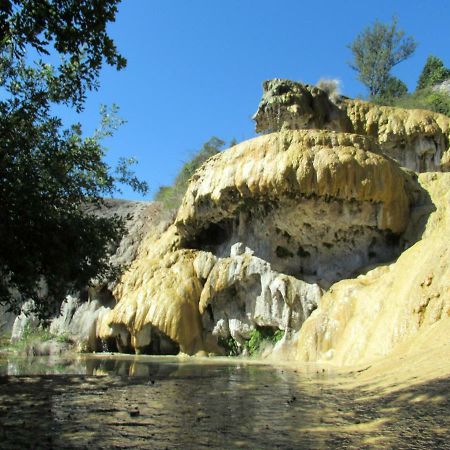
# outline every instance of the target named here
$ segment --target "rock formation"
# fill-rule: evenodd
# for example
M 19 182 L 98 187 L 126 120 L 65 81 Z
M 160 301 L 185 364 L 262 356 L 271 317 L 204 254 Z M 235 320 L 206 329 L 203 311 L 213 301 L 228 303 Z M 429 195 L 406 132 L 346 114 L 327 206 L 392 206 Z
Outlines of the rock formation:
M 120 350 L 141 353 L 212 352 L 221 354 L 231 338 L 239 352 L 244 352 L 254 332 L 260 330 L 283 330 L 285 342 L 298 342 L 294 357 L 304 360 L 335 358 L 336 362 L 350 362 L 362 357 L 360 351 L 353 359 L 325 341 L 356 332 L 344 323 L 334 335 L 327 325 L 335 307 L 345 317 L 351 317 L 354 310 L 343 307 L 350 301 L 359 302 L 359 296 L 350 296 L 364 280 L 389 272 L 390 263 L 407 248 L 406 255 L 413 250 L 434 204 L 427 193 L 431 184 L 395 163 L 409 161 L 414 169 L 447 169 L 449 121 L 446 117 L 424 111 L 410 111 L 381 107 L 342 98 L 332 102 L 321 89 L 281 80 L 264 83 L 266 91 L 255 118 L 258 130 L 273 132 L 242 143 L 209 159 L 194 175 L 173 224 L 165 232 L 147 234 L 136 258 L 113 292 L 118 302 L 112 310 L 103 312 L 96 325 L 96 336 L 104 342 L 115 342 Z M 416 150 L 428 139 L 434 144 L 433 153 L 421 160 Z M 373 290 L 380 293 L 389 288 L 381 284 Z M 386 352 L 398 341 L 392 338 Z M 446 175 L 439 176 L 445 186 Z M 393 321 L 396 314 L 387 311 Z
M 157 354 L 219 354 L 248 352 L 256 334 L 284 337 L 270 350 L 284 358 L 351 364 L 382 357 L 411 342 L 423 343 L 427 336 L 439 340 L 450 323 L 450 284 L 448 237 L 450 233 L 450 174 L 440 173 L 449 169 L 449 118 L 432 112 L 383 107 L 342 97 L 331 100 L 323 90 L 278 78 L 264 83 L 264 95 L 255 117 L 258 131 L 266 133 L 212 157 L 194 174 L 173 223 L 157 227 L 155 204 L 140 216 L 114 257 L 131 265 L 118 282 L 90 292 L 88 303 L 69 297 L 52 330 L 68 330 L 84 343 L 84 349 Z
M 420 174 L 419 182 L 427 194 L 414 206 L 417 211 L 416 224 L 426 220 L 425 229 L 419 241 L 401 254 L 396 262 L 378 267 L 354 279 L 344 280 L 336 284 L 323 296 L 320 307 L 304 325 L 300 332 L 296 357 L 303 361 L 331 361 L 338 364 L 352 364 L 369 361 L 388 355 L 400 344 L 407 348 L 408 341 L 426 334 L 430 348 L 442 344 L 442 325 L 447 331 L 447 339 L 450 331 L 450 173 Z
M 323 91 L 316 87 L 293 82 L 288 80 L 275 79 L 264 82 L 264 94 L 254 118 L 257 132 L 274 132 L 286 129 L 325 129 L 359 134 L 373 138 L 379 145 L 382 152 L 397 161 L 400 165 L 419 172 L 428 171 L 450 171 L 450 119 L 444 115 L 419 109 L 411 110 L 382 106 L 358 100 L 352 100 L 342 97 L 334 102 Z
M 51 320 L 50 329 L 52 334 L 61 335 L 77 343 L 78 350 L 91 351 L 107 349 L 106 343 L 103 347 L 98 347 L 99 342 L 96 335 L 97 321 L 116 304 L 111 292 L 118 280 L 92 280 L 91 285 L 80 292 L 70 292 L 61 306 L 60 315 Z M 92 214 L 102 217 L 120 216 L 124 221 L 125 232 L 123 237 L 116 247 L 110 249 L 111 261 L 114 267 L 127 266 L 134 260 L 143 237 L 151 230 L 162 224 L 164 214 L 161 210 L 160 205 L 143 202 L 128 201 L 113 199 L 105 199 L 102 205 L 85 205 L 86 214 Z M 12 342 L 21 339 L 25 330 L 32 331 L 42 324 L 37 317 L 29 312 L 34 309 L 32 302 L 25 302 L 20 315 L 15 319 L 11 335 Z

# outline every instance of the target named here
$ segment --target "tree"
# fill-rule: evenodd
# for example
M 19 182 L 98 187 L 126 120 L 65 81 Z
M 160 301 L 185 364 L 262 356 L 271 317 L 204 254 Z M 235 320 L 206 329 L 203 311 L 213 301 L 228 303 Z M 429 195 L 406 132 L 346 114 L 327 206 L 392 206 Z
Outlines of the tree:
M 430 55 L 427 60 L 419 78 L 416 90 L 424 89 L 428 87 L 431 87 L 450 78 L 450 69 L 446 68 L 442 60 L 432 55 Z
M 353 54 L 354 60 L 350 64 L 351 68 L 358 72 L 358 78 L 369 90 L 370 96 L 376 97 L 384 90 L 391 76 L 391 72 L 392 68 L 409 57 L 415 50 L 417 44 L 412 37 L 406 37 L 404 31 L 397 29 L 397 19 L 394 17 L 391 24 L 384 24 L 377 21 L 372 26 L 367 28 L 361 33 L 356 38 L 349 46 Z
M 403 96 L 407 94 L 408 90 L 406 84 L 399 79 L 393 76 L 390 76 L 381 90 L 380 89 L 379 96 L 383 99 L 388 100 L 398 98 Z
M 22 297 L 33 298 L 42 315 L 52 310 L 52 303 L 59 302 L 68 290 L 86 286 L 93 277 L 112 276 L 112 268 L 109 263 L 108 250 L 121 234 L 122 225 L 119 219 L 105 219 L 83 213 L 86 203 L 101 203 L 103 197 L 115 192 L 118 183 L 123 182 L 142 192 L 147 190 L 146 183 L 140 182 L 129 168 L 130 160 L 122 160 L 114 172 L 104 161 L 105 148 L 101 144 L 101 139 L 112 134 L 121 121 L 116 119 L 115 112 L 103 109 L 101 126 L 94 136 L 85 138 L 78 123 L 64 130 L 62 120 L 52 114 L 52 104 L 64 104 L 81 111 L 88 91 L 98 88 L 98 77 L 104 62 L 121 70 L 127 62 L 118 52 L 106 29 L 108 23 L 114 21 L 119 0 L 2 0 L 0 7 L 0 144 L 0 284 L 0 302 L 16 308 Z M 57 55 L 63 60 L 55 67 L 41 58 Z M 46 287 L 44 296 L 40 288 L 44 279 Z

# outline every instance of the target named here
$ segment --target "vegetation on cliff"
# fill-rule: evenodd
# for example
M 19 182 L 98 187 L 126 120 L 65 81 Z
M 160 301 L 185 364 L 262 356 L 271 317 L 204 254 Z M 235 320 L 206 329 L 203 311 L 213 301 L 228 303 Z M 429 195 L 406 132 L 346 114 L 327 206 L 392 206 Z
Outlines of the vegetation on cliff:
M 206 142 L 202 146 L 194 155 L 190 160 L 183 164 L 172 185 L 168 186 L 161 186 L 155 196 L 155 200 L 162 202 L 165 208 L 170 209 L 177 209 L 180 205 L 189 183 L 190 179 L 197 169 L 207 160 L 221 151 L 225 145 L 226 142 L 217 137 L 213 136 Z M 230 143 L 230 147 L 236 143 L 233 139 Z
M 436 89 L 436 85 L 450 78 L 450 69 L 446 68 L 442 60 L 430 54 L 419 77 L 415 92 L 409 94 L 406 84 L 390 73 L 394 67 L 412 55 L 417 45 L 413 37 L 405 35 L 405 31 L 397 29 L 397 21 L 395 17 L 390 24 L 376 21 L 373 25 L 368 27 L 356 37 L 349 47 L 353 55 L 353 61 L 349 64 L 358 74 L 358 78 L 367 88 L 369 92 L 369 100 L 379 104 L 411 109 L 426 109 L 450 116 L 450 96 L 448 92 Z
M 440 113 L 445 115 L 450 116 L 450 90 L 441 88 L 440 84 L 450 79 L 450 69 L 446 68 L 442 60 L 430 54 L 418 79 L 416 90 L 412 93 L 408 93 L 406 87 L 392 91 L 387 87 L 380 96 L 371 98 L 372 101 L 379 104 L 387 105 L 410 109 L 425 109 Z

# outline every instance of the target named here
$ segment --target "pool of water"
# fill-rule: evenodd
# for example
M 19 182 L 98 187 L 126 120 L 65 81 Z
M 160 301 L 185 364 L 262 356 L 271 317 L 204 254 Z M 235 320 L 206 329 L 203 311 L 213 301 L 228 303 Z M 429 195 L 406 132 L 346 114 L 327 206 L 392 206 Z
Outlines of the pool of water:
M 449 448 L 449 379 L 444 379 L 383 395 L 362 389 L 347 389 L 341 378 L 316 370 L 304 371 L 231 359 L 205 359 L 166 357 L 135 357 L 122 355 L 63 359 L 46 357 L 30 359 L 11 358 L 0 361 L 0 448 L 48 448 L 67 449 L 71 448 L 228 449 L 321 449 L 340 448 L 353 449 L 376 448 L 416 449 Z

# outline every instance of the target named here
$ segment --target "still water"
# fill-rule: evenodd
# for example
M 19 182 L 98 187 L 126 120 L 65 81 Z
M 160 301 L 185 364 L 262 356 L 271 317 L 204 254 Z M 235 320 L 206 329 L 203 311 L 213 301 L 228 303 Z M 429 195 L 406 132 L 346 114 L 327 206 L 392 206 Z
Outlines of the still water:
M 341 378 L 314 370 L 307 372 L 287 368 L 228 359 L 204 359 L 167 357 L 93 356 L 73 360 L 41 358 L 0 360 L 0 448 L 11 449 L 41 448 L 46 449 L 94 448 L 195 449 L 332 449 L 336 448 L 355 449 L 375 448 L 416 449 L 449 448 L 449 379 L 441 380 L 383 395 L 361 389 L 347 389 Z

